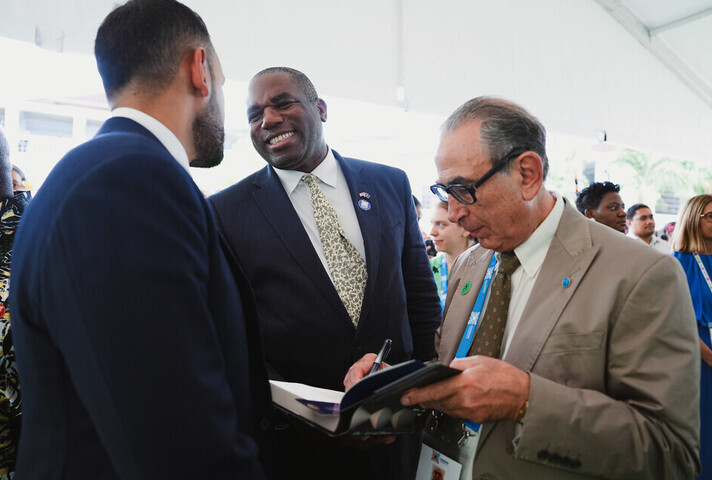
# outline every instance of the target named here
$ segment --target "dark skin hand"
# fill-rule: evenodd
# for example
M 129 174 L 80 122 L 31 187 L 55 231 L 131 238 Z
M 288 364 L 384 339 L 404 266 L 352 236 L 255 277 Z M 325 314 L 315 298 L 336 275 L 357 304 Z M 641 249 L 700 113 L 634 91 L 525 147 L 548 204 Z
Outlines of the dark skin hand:
M 356 383 L 369 373 L 377 356 L 375 353 L 368 353 L 355 363 L 348 371 L 344 379 L 344 386 L 347 391 Z M 342 437 L 339 439 L 341 444 L 347 447 L 359 449 L 370 448 L 382 445 L 395 443 L 396 437 L 391 435 L 385 435 L 383 436 Z M 379 371 L 389 367 L 386 363 L 382 363 L 379 369 Z
M 711 366 L 712 366 L 712 349 L 709 348 L 700 338 L 701 356 L 702 360 L 707 364 Z

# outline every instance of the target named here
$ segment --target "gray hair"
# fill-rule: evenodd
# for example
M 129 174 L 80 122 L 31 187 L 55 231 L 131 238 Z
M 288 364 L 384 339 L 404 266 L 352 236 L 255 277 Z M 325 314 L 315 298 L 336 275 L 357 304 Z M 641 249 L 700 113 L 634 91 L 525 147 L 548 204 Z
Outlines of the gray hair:
M 456 110 L 442 125 L 442 134 L 448 134 L 453 132 L 465 123 L 477 120 L 481 121 L 480 134 L 480 139 L 490 158 L 490 162 L 493 166 L 514 150 L 520 148 L 537 153 L 541 158 L 543 165 L 543 177 L 545 181 L 548 171 L 548 158 L 546 154 L 546 131 L 540 121 L 520 106 L 506 100 L 492 97 L 482 96 L 468 101 Z M 509 164 L 502 169 L 509 172 Z

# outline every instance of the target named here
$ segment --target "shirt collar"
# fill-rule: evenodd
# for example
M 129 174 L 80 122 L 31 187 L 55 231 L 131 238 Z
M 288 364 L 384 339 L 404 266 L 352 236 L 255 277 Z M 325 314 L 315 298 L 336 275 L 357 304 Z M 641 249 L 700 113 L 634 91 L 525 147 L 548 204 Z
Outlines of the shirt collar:
M 338 164 L 331 149 L 327 147 L 328 149 L 326 157 L 311 173 L 319 179 L 324 184 L 336 189 L 338 182 Z M 300 171 L 274 168 L 274 170 L 281 182 L 288 196 L 290 196 L 297 187 L 304 173 Z
M 555 234 L 564 210 L 564 204 L 563 197 L 551 191 L 556 199 L 555 205 L 546 218 L 523 244 L 514 249 L 514 251 L 528 277 L 534 277 L 537 273 L 544 261 L 552 240 Z
M 128 107 L 119 107 L 112 111 L 112 117 L 122 117 L 130 119 L 138 123 L 152 133 L 176 160 L 182 166 L 190 173 L 188 156 L 183 146 L 175 135 L 164 125 L 159 121 L 144 112 Z

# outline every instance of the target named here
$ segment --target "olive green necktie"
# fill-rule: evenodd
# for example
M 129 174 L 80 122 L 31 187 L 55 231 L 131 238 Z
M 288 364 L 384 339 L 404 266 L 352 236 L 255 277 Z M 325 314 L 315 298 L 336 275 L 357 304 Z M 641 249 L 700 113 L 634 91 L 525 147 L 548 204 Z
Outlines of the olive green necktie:
M 350 317 L 354 326 L 358 325 L 367 278 L 367 272 L 364 260 L 355 247 L 347 238 L 339 222 L 338 217 L 333 207 L 325 195 L 318 186 L 316 177 L 311 174 L 304 174 L 301 179 L 310 189 L 312 205 L 319 235 L 332 279 L 338 294 Z
M 483 355 L 499 359 L 503 335 L 506 324 L 511 296 L 511 275 L 520 264 L 519 260 L 513 252 L 504 252 L 500 254 L 498 273 L 490 287 L 490 295 L 482 322 L 478 329 L 468 355 Z

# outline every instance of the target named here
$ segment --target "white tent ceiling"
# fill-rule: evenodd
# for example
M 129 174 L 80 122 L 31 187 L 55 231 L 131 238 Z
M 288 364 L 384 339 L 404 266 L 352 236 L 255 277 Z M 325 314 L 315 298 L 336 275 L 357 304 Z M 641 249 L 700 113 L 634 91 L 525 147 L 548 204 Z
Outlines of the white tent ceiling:
M 712 0 L 496 0 L 443 0 L 437 3 L 427 0 L 313 0 L 264 2 L 256 0 L 186 0 L 207 22 L 228 78 L 245 82 L 259 69 L 274 65 L 290 65 L 308 73 L 322 94 L 445 116 L 465 100 L 483 94 L 501 95 L 525 105 L 552 131 L 597 139 L 603 130 L 611 142 L 712 162 L 712 14 Z M 90 53 L 96 29 L 103 18 L 118 2 L 111 0 L 0 0 L 0 36 L 36 43 L 48 49 Z M 5 63 L 2 75 L 21 76 L 23 72 Z M 227 107 L 244 109 L 242 104 Z

